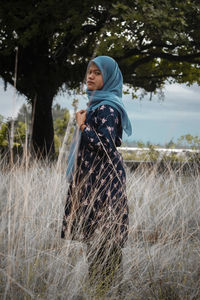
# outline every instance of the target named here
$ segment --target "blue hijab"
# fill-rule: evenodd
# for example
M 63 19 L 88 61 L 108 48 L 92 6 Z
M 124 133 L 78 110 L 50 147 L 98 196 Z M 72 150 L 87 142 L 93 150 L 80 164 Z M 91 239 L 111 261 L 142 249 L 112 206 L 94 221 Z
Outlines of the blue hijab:
M 94 110 L 100 106 L 104 104 L 105 105 L 109 105 L 116 109 L 121 114 L 122 127 L 129 137 L 132 133 L 132 127 L 122 100 L 122 95 L 123 79 L 122 74 L 116 61 L 112 58 L 108 56 L 98 56 L 89 62 L 88 69 L 91 63 L 91 62 L 95 63 L 101 72 L 103 77 L 103 86 L 101 90 L 97 90 L 93 91 L 87 89 L 87 92 L 89 100 L 89 106 L 88 110 Z
M 103 77 L 103 86 L 101 90 L 96 90 L 94 91 L 86 89 L 88 96 L 89 100 L 88 111 L 93 110 L 97 108 L 102 105 L 109 105 L 116 109 L 120 113 L 122 126 L 123 130 L 130 136 L 132 133 L 132 127 L 122 100 L 122 95 L 123 79 L 122 74 L 116 61 L 112 58 L 108 56 L 98 56 L 90 61 L 88 65 L 88 70 L 91 63 L 95 63 L 101 72 Z M 68 162 L 66 174 L 68 181 L 72 181 L 73 173 L 75 168 L 76 158 L 80 142 L 81 132 L 77 127 L 71 144 L 68 158 Z

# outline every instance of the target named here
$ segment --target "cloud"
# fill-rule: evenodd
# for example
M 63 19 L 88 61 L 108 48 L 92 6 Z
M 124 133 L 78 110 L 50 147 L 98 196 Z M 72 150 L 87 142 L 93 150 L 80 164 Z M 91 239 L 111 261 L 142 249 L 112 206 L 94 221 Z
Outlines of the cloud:
M 4 91 L 4 87 L 3 82 L 4 81 L 0 80 L 0 114 L 1 114 L 6 117 L 9 117 L 16 116 L 21 106 L 26 102 L 25 97 L 21 96 L 17 94 L 15 96 L 14 92 L 14 88 L 12 86 L 8 85 L 8 87 L 6 91 Z
M 170 111 L 160 111 L 156 112 L 152 111 L 148 111 L 148 113 L 130 112 L 129 113 L 129 118 L 135 120 L 143 120 L 166 121 L 173 120 L 175 121 L 188 120 L 190 119 L 194 121 L 195 120 L 199 121 L 200 119 L 200 112 L 191 111 L 187 112 L 183 111 L 174 111 L 168 112 Z
M 183 88 L 185 92 L 186 90 L 190 92 L 191 93 L 195 93 L 199 95 L 200 91 L 200 86 L 195 83 L 196 84 L 191 85 L 191 86 L 176 84 L 176 86 L 181 87 L 179 88 L 183 90 Z
M 168 85 L 166 88 L 166 95 L 164 101 L 159 101 L 154 97 L 152 101 L 150 101 L 146 98 L 141 101 L 137 100 L 132 100 L 130 95 L 126 95 L 126 100 L 124 103 L 127 109 L 130 118 L 134 120 L 156 120 L 161 122 L 165 120 L 182 121 L 186 121 L 188 122 L 196 120 L 196 121 L 200 121 L 200 99 L 199 95 L 196 90 L 200 91 L 200 87 L 194 91 L 187 88 L 189 87 L 178 85 Z

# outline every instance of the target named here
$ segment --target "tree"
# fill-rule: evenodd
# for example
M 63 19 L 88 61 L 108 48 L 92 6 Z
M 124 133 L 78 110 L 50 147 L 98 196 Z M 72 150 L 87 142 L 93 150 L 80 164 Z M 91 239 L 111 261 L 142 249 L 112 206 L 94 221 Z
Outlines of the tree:
M 117 60 L 124 75 L 124 82 L 136 88 L 142 88 L 146 91 L 152 93 L 163 87 L 165 81 L 191 84 L 195 82 L 200 83 L 200 5 L 198 0 L 175 1 L 167 0 L 133 0 L 113 1 L 83 0 L 66 1 L 50 0 L 32 1 L 8 0 L 2 3 L 0 9 L 1 28 L 0 33 L 0 76 L 4 79 L 5 85 L 13 82 L 15 61 L 18 61 L 17 76 L 17 90 L 26 96 L 31 103 L 34 120 L 33 127 L 33 146 L 36 152 L 44 156 L 54 152 L 53 139 L 53 124 L 51 108 L 54 97 L 61 89 L 78 88 L 84 77 L 87 64 L 90 58 L 95 54 L 106 54 L 112 56 Z
M 21 153 L 24 147 L 27 131 L 27 125 L 23 122 L 15 120 L 14 123 L 14 128 L 13 145 L 13 149 L 15 154 L 17 154 Z M 6 122 L 1 123 L 0 132 L 0 154 L 10 153 L 9 152 L 10 144 L 11 124 L 11 120 L 4 121 Z
M 178 145 L 184 147 L 188 147 L 188 146 L 195 150 L 199 150 L 200 148 L 200 138 L 197 136 L 192 136 L 191 134 L 187 134 L 182 136 L 178 139 Z
M 66 130 L 68 126 L 70 117 L 69 112 L 67 109 L 61 109 L 60 105 L 58 104 L 57 104 L 53 106 L 54 128 L 54 137 L 56 154 L 58 153 L 63 141 L 63 139 L 65 135 Z M 68 136 L 68 140 L 67 142 L 68 144 L 70 140 L 71 142 L 71 136 L 72 135 Z M 71 132 L 69 133 L 72 133 L 72 129 L 71 127 Z
M 8 139 L 8 123 L 1 123 L 0 132 L 0 147 L 8 147 L 9 144 Z
M 1 115 L 0 116 L 0 126 L 3 122 L 4 117 Z
M 169 142 L 165 144 L 165 146 L 167 149 L 171 149 L 176 147 L 176 145 L 173 140 L 173 137 Z
M 4 79 L 5 87 L 7 83 L 13 84 L 14 71 L 15 61 L 18 61 L 17 70 L 17 90 L 26 96 L 28 101 L 32 103 L 33 125 L 33 131 L 32 136 L 34 149 L 37 154 L 44 157 L 54 152 L 53 138 L 54 138 L 52 113 L 51 110 L 53 99 L 61 87 L 68 88 L 74 88 L 79 86 L 83 79 L 88 61 L 93 54 L 96 43 L 96 34 L 103 28 L 108 16 L 108 11 L 99 7 L 99 1 L 84 1 L 80 0 L 68 1 L 49 0 L 33 1 L 8 0 L 1 3 L 0 12 L 1 29 L 0 34 L 1 41 L 0 46 L 0 75 Z M 111 4 L 101 1 L 106 6 L 111 7 Z
M 152 93 L 163 87 L 164 84 L 167 79 L 171 82 L 191 84 L 195 82 L 200 84 L 200 4 L 199 0 L 189 0 L 185 1 L 173 0 L 160 0 L 162 1 L 152 0 L 148 1 L 144 0 L 124 0 L 114 4 L 112 13 L 116 16 L 115 22 L 107 24 L 107 30 L 105 30 L 102 36 L 103 43 L 99 46 L 99 53 L 105 53 L 117 58 L 124 75 L 124 81 L 135 87 L 142 88 L 146 91 Z
M 17 121 L 19 121 L 24 122 L 30 125 L 31 123 L 31 106 L 28 104 L 23 104 L 19 110 L 17 115 L 17 119 L 16 117 Z
M 31 117 L 30 106 L 31 105 L 23 104 L 20 109 L 17 116 L 14 121 L 14 137 L 13 142 L 14 154 L 21 154 L 24 147 L 26 147 L 25 143 L 30 140 L 31 132 L 30 125 L 31 125 L 30 121 Z M 57 104 L 52 107 L 52 112 L 54 123 L 54 135 L 56 155 L 58 155 L 59 149 L 61 147 L 65 133 L 67 127 L 69 122 L 69 112 L 67 109 L 63 108 L 58 104 Z M 2 116 L 0 114 L 0 153 L 8 153 L 9 149 L 11 125 L 11 120 L 7 120 Z M 71 128 L 68 137 L 67 141 L 67 145 L 70 144 L 73 132 L 73 128 Z

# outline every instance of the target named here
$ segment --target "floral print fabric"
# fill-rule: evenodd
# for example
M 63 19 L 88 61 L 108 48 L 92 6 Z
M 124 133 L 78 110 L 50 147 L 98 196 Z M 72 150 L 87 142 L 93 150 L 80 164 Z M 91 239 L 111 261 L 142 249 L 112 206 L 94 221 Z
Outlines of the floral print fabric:
M 90 241 L 97 235 L 107 241 L 114 242 L 123 247 L 127 239 L 128 231 L 128 209 L 126 193 L 125 189 L 126 177 L 122 158 L 116 147 L 121 145 L 122 128 L 121 125 L 120 115 L 116 109 L 108 105 L 102 105 L 96 109 L 87 113 L 86 122 L 87 127 L 83 131 L 81 135 L 81 140 L 78 154 L 76 171 L 73 179 L 70 184 L 66 201 L 64 218 L 61 236 L 63 237 L 86 241 Z

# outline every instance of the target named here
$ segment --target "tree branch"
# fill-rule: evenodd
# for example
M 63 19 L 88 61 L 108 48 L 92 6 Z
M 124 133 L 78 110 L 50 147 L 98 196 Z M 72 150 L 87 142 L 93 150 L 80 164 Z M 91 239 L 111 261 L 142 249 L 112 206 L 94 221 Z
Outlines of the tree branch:
M 158 43 L 152 44 L 153 43 L 145 45 L 144 45 L 138 49 L 135 48 L 133 49 L 126 50 L 124 54 L 120 59 L 121 60 L 131 57 L 135 55 L 145 54 L 146 55 L 152 55 L 152 52 L 144 53 L 142 52 L 145 50 L 149 50 L 153 48 L 153 47 L 160 48 L 160 52 L 163 48 L 171 49 L 169 50 L 174 50 L 178 47 L 184 46 L 181 44 L 168 45 L 163 43 L 157 44 Z M 184 59 L 200 57 L 200 52 L 198 53 L 179 56 L 181 58 L 180 61 Z M 168 54 L 166 52 L 166 59 L 168 55 L 168 60 L 171 56 L 172 60 L 177 57 L 179 57 L 172 54 Z M 200 45 L 200 43 L 191 42 L 191 47 L 195 47 L 193 46 L 199 47 Z M 165 53 L 159 52 L 153 57 L 161 57 L 158 55 L 165 55 Z M 155 53 L 154 51 L 153 55 Z M 189 57 L 190 56 L 192 57 Z
M 164 53 L 156 53 L 146 54 L 146 56 L 141 58 L 140 58 L 130 65 L 131 69 L 135 69 L 141 65 L 145 64 L 151 61 L 156 58 L 162 58 L 170 61 L 183 62 L 187 62 L 191 63 L 200 64 L 200 59 L 198 62 L 196 59 L 200 58 L 200 51 L 199 53 L 193 54 L 175 56 L 175 55 Z M 118 58 L 119 64 L 124 58 L 124 56 L 119 59 Z
M 200 52 L 195 54 L 181 55 L 175 55 L 167 53 L 160 53 L 154 54 L 151 56 L 155 58 L 158 57 L 163 58 L 171 61 L 184 62 L 196 63 L 200 63 L 200 61 L 196 61 L 195 58 L 200 58 Z

